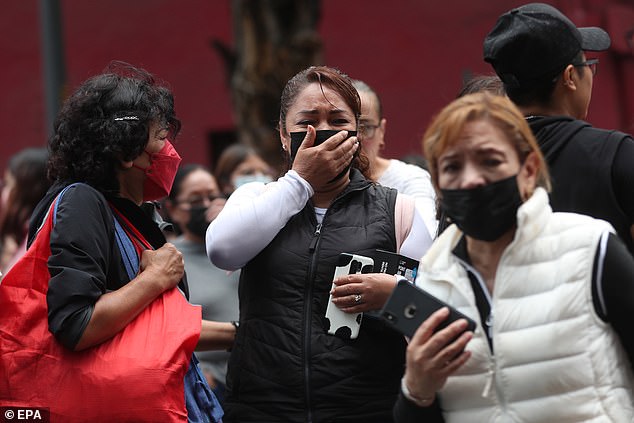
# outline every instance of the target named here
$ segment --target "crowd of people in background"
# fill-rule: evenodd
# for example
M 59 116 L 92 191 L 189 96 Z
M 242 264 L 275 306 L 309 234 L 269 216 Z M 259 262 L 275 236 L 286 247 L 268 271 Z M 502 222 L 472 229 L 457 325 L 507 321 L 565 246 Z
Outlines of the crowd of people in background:
M 48 154 L 46 148 L 27 148 L 20 151 L 10 158 L 2 179 L 2 190 L 0 196 L 0 273 L 6 273 L 12 266 L 25 253 L 29 220 L 33 211 L 37 204 L 47 191 L 50 185 L 46 173 Z
M 171 91 L 147 71 L 119 62 L 86 81 L 65 101 L 47 148 L 27 148 L 12 156 L 4 173 L 0 207 L 0 404 L 50 408 L 52 418 L 77 422 L 88 416 L 98 421 L 283 422 L 475 422 L 634 421 L 634 340 L 629 323 L 634 297 L 634 138 L 624 132 L 595 128 L 586 120 L 598 61 L 586 54 L 608 50 L 611 38 L 602 28 L 580 28 L 550 4 L 530 3 L 501 14 L 483 41 L 483 57 L 494 73 L 475 76 L 456 89 L 457 96 L 432 119 L 423 138 L 420 154 L 398 160 L 384 157 L 388 121 L 378 92 L 367 83 L 331 66 L 310 66 L 290 78 L 281 94 L 277 128 L 286 169 L 274 169 L 255 148 L 238 142 L 224 149 L 211 168 L 202 163 L 181 163 L 176 140 L 180 128 Z M 381 249 L 421 262 L 412 283 L 447 304 L 427 317 L 410 339 L 383 321 L 380 312 L 402 276 L 371 269 L 332 278 L 343 252 L 372 258 Z M 358 333 L 334 333 L 327 315 L 330 306 L 356 318 Z M 464 319 L 443 325 L 454 308 L 477 323 L 470 331 Z M 82 369 L 76 379 L 66 377 L 71 368 Z M 38 355 L 61 358 L 38 362 Z

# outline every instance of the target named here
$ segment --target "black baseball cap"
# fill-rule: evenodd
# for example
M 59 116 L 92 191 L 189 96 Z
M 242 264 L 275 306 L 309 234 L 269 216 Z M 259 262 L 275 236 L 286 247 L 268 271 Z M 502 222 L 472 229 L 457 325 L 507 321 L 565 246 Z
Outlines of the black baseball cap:
M 570 63 L 580 51 L 604 51 L 610 47 L 610 37 L 603 29 L 595 27 L 578 28 L 564 15 L 554 7 L 541 3 L 531 3 L 512 10 L 500 16 L 495 25 L 484 40 L 484 60 L 491 64 L 502 81 L 506 84 L 513 86 L 529 84 L 533 81 L 556 76 Z

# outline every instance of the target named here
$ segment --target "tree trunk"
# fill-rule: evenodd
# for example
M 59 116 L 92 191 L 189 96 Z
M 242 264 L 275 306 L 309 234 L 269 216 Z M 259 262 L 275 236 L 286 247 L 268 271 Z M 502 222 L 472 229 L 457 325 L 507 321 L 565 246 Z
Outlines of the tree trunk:
M 232 9 L 235 47 L 232 53 L 224 46 L 216 44 L 216 48 L 223 54 L 228 70 L 236 123 L 237 140 L 255 148 L 273 165 L 279 168 L 282 164 L 282 157 L 277 127 L 281 92 L 287 81 L 298 72 L 310 66 L 321 62 L 322 43 L 316 28 L 320 15 L 320 0 L 232 0 Z

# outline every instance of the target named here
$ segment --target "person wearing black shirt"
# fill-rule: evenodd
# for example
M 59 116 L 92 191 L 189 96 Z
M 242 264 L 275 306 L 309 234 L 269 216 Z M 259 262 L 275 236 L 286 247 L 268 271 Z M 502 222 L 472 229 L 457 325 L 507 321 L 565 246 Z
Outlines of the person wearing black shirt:
M 565 16 L 552 6 L 534 2 L 502 14 L 484 41 L 484 60 L 490 63 L 502 81 L 507 95 L 520 109 L 528 121 L 548 164 L 552 179 L 551 205 L 553 210 L 586 214 L 610 222 L 630 252 L 634 255 L 634 168 L 631 164 L 634 159 L 634 140 L 631 135 L 621 132 L 595 128 L 585 121 L 592 93 L 593 83 L 599 63 L 599 59 L 586 57 L 586 52 L 607 51 L 611 42 L 609 35 L 599 27 L 578 28 Z

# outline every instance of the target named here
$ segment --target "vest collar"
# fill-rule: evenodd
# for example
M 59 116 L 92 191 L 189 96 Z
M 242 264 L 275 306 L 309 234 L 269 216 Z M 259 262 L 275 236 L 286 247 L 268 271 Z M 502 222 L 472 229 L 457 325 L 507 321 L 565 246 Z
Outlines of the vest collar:
M 528 243 L 535 239 L 544 229 L 552 212 L 552 210 L 549 204 L 548 195 L 545 189 L 537 187 L 531 197 L 523 204 L 519 208 L 517 214 L 517 229 L 513 240 L 507 249 L 518 243 Z M 454 249 L 463 235 L 462 231 L 453 223 L 436 239 L 424 257 L 421 263 L 421 270 L 432 273 L 443 272 L 452 266 L 455 262 L 456 258 L 453 253 Z

